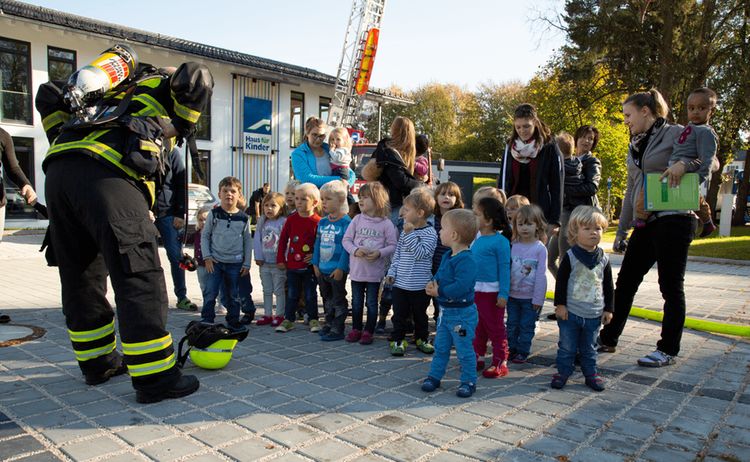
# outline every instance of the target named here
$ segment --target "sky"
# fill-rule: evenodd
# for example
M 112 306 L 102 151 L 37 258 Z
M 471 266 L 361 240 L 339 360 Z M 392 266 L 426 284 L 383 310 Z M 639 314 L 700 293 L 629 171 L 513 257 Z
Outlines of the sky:
M 453 83 L 471 90 L 481 83 L 527 82 L 547 62 L 564 42 L 563 33 L 547 30 L 537 18 L 540 14 L 557 13 L 563 8 L 564 0 L 534 0 L 524 1 L 496 0 L 389 0 L 386 5 L 371 83 L 374 87 L 384 88 L 394 85 L 408 91 L 430 82 Z M 347 21 L 352 8 L 352 0 L 201 0 L 128 0 L 113 9 L 113 3 L 75 0 L 25 0 L 29 3 L 138 29 L 194 41 L 314 69 L 335 76 L 340 61 Z

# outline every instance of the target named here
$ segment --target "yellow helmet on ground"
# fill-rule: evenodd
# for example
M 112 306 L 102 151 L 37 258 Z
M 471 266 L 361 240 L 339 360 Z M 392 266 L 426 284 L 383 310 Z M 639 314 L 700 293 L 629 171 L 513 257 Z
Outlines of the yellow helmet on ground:
M 206 369 L 212 370 L 224 368 L 230 361 L 232 357 L 232 352 L 236 345 L 247 337 L 249 331 L 245 328 L 240 330 L 231 330 L 222 324 L 217 324 L 191 321 L 186 328 L 186 335 L 179 341 L 178 356 L 178 366 L 182 367 L 189 356 L 191 360 L 196 366 Z M 189 345 L 187 351 L 183 354 L 183 346 L 185 342 Z
M 190 359 L 195 365 L 205 369 L 222 369 L 229 363 L 232 357 L 232 352 L 239 340 L 233 339 L 225 339 L 217 341 L 205 348 L 198 348 L 194 347 L 190 349 L 189 354 Z

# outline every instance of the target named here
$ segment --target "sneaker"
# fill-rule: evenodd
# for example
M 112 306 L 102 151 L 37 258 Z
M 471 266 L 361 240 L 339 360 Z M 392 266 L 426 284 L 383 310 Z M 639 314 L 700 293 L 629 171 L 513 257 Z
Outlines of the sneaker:
M 198 310 L 198 308 L 196 304 L 191 302 L 192 301 L 187 298 L 186 298 L 179 300 L 176 305 L 176 309 L 186 311 L 190 311 L 194 312 Z
M 273 317 L 273 319 L 271 322 L 271 326 L 274 327 L 278 326 L 284 321 L 284 317 L 282 316 L 275 316 L 277 317 Z
M 597 352 L 604 353 L 613 353 L 617 350 L 615 346 L 610 346 L 603 344 L 602 340 L 601 340 L 600 336 L 597 336 L 596 343 L 597 348 Z
M 476 370 L 478 371 L 483 370 L 486 364 L 484 360 L 485 359 L 481 359 L 477 358 L 476 363 Z
M 216 308 L 215 313 L 217 315 L 225 315 L 227 314 L 227 310 L 225 306 L 220 305 Z
M 344 340 L 345 336 L 342 332 L 329 332 L 329 333 L 320 337 L 321 341 L 327 341 L 325 342 Z
M 245 325 L 250 325 L 254 319 L 254 316 L 248 315 L 250 314 L 246 314 L 240 319 L 239 323 Z
M 661 367 L 675 364 L 675 358 L 659 350 L 655 350 L 655 351 L 638 360 L 638 365 L 646 367 Z
M 287 332 L 291 330 L 295 327 L 293 322 L 286 319 L 282 321 L 280 325 L 276 327 L 275 331 L 283 333 Z
M 356 329 L 352 329 L 346 337 L 346 341 L 352 343 L 360 341 L 360 340 L 362 336 L 362 331 Z
M 706 237 L 713 233 L 716 229 L 716 227 L 714 223 L 710 220 L 709 221 L 703 224 L 702 230 L 700 234 L 699 235 L 700 238 Z
M 432 377 L 428 376 L 423 382 L 421 386 L 422 391 L 427 392 L 432 392 L 439 388 L 441 383 L 440 380 L 436 379 Z
M 378 321 L 375 328 L 375 333 L 378 334 L 384 334 L 385 332 L 386 324 L 386 320 L 378 320 Z
M 309 326 L 310 332 L 313 333 L 319 332 L 321 328 L 320 325 L 319 321 L 314 319 L 311 319 L 308 324 Z
M 476 390 L 476 385 L 472 383 L 461 383 L 456 393 L 456 396 L 464 398 L 467 398 L 472 396 Z
M 200 384 L 196 376 L 192 375 L 182 375 L 178 381 L 169 388 L 160 390 L 155 392 L 148 392 L 140 390 L 136 390 L 136 401 L 139 403 L 154 403 L 159 402 L 165 399 L 179 398 L 189 395 L 198 390 Z
M 390 351 L 391 355 L 396 356 L 404 356 L 407 346 L 407 341 L 403 340 L 399 342 L 393 341 L 389 342 Z
M 527 362 L 528 356 L 527 354 L 521 353 L 516 353 L 516 355 L 512 357 L 511 362 L 515 364 L 523 364 Z
M 502 364 L 498 366 L 493 366 L 483 371 L 482 375 L 486 378 L 497 378 L 507 376 L 509 372 L 508 368 L 506 364 Z
M 321 327 L 318 333 L 321 336 L 327 335 L 330 333 L 331 329 L 331 328 L 329 325 L 325 325 Z
M 428 342 L 421 339 L 417 339 L 416 342 L 416 348 L 420 351 L 426 354 L 433 354 L 435 350 L 433 345 Z
M 227 326 L 229 330 L 233 333 L 241 332 L 247 330 L 247 326 L 241 323 L 242 322 L 239 322 L 235 323 L 227 323 Z
M 585 378 L 585 382 L 586 386 L 587 386 L 595 391 L 600 392 L 605 390 L 605 383 L 603 378 L 599 374 L 595 374 L 595 375 Z
M 122 357 L 119 353 L 114 353 L 117 355 L 112 358 L 112 364 L 110 364 L 109 368 L 101 372 L 95 373 L 91 372 L 84 374 L 85 382 L 88 385 L 98 385 L 107 382 L 110 378 L 127 373 L 127 365 L 123 362 Z
M 372 344 L 374 340 L 373 336 L 370 332 L 366 331 L 363 331 L 360 339 L 359 342 L 362 345 L 367 345 Z
M 554 375 L 550 384 L 551 388 L 558 389 L 562 389 L 565 385 L 567 383 L 568 377 L 564 376 L 560 374 L 554 374 Z
M 272 324 L 273 325 L 274 320 L 275 319 L 270 316 L 263 316 L 258 320 L 256 321 L 256 325 L 260 326 Z

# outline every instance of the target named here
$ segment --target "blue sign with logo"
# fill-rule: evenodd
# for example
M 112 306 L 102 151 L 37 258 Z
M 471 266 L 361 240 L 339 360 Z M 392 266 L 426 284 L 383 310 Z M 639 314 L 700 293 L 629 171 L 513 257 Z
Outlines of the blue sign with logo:
M 267 155 L 271 154 L 272 138 L 272 101 L 245 96 L 243 106 L 243 152 L 247 154 L 254 154 Z

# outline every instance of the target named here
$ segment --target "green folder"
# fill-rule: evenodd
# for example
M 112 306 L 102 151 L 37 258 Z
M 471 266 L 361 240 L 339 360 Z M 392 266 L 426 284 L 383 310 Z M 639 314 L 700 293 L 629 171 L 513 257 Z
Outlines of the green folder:
M 650 173 L 646 175 L 645 194 L 645 210 L 650 211 L 681 210 L 699 210 L 699 195 L 700 193 L 698 175 L 695 173 L 687 173 L 682 177 L 680 185 L 674 188 L 669 187 L 667 178 L 660 180 L 661 173 Z

